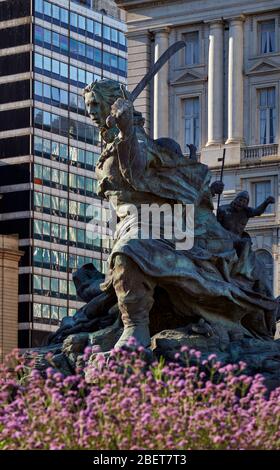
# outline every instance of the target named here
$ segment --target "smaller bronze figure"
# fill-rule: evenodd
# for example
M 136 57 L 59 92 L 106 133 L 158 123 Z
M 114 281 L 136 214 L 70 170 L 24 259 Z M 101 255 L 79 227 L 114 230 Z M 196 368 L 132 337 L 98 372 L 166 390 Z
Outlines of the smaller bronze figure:
M 230 232 L 236 252 L 240 261 L 237 264 L 239 271 L 249 279 L 251 278 L 253 282 L 253 289 L 268 296 L 272 296 L 272 292 L 269 284 L 264 274 L 265 270 L 261 262 L 257 259 L 253 250 L 252 249 L 252 242 L 249 233 L 245 231 L 246 226 L 250 218 L 262 215 L 265 211 L 268 205 L 275 203 L 275 198 L 271 196 L 267 197 L 264 202 L 255 208 L 249 207 L 249 193 L 246 191 L 241 191 L 230 204 L 220 206 L 217 211 L 217 219 L 224 228 Z
M 265 211 L 269 204 L 275 204 L 275 197 L 270 196 L 261 204 L 255 208 L 249 207 L 249 194 L 246 190 L 242 192 L 240 192 L 230 204 L 220 206 L 217 212 L 217 218 L 221 225 L 227 230 L 234 234 L 238 237 L 243 238 L 250 238 L 248 234 L 245 231 L 246 226 L 250 218 L 262 215 Z

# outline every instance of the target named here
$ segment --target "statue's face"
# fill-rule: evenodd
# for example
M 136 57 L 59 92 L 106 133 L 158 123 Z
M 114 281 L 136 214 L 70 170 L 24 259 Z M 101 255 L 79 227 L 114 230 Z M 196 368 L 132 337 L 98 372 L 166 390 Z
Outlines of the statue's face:
M 84 99 L 87 111 L 93 122 L 95 124 L 99 127 L 105 127 L 106 120 L 110 113 L 111 109 L 109 105 L 106 101 L 101 99 L 98 94 L 96 94 L 92 91 L 85 93 Z
M 239 211 L 247 207 L 248 207 L 249 202 L 248 198 L 242 196 L 237 196 L 233 202 L 233 205 L 235 209 L 235 210 Z

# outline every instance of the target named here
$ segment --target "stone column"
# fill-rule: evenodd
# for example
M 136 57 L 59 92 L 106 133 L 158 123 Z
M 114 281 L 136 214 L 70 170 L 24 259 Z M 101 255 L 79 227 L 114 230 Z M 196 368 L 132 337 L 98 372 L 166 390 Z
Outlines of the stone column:
M 237 17 L 239 18 L 230 19 L 229 30 L 229 49 L 228 82 L 228 135 L 227 144 L 239 144 L 243 142 L 243 52 L 243 25 L 244 17 Z
M 18 265 L 20 257 L 25 253 L 18 250 L 18 238 L 14 235 L 0 235 L 0 326 L 0 361 L 2 362 L 5 356 L 18 346 L 18 286 L 19 270 Z
M 223 82 L 224 78 L 223 61 L 223 46 L 224 26 L 222 20 L 217 20 L 210 23 L 209 40 L 208 80 L 208 139 L 207 146 L 219 144 L 223 144 Z
M 168 137 L 169 133 L 169 108 L 168 77 L 168 73 L 169 67 L 167 62 L 161 69 L 155 77 L 154 82 L 154 116 L 153 120 L 154 124 L 154 139 L 162 137 Z M 167 29 L 155 31 L 155 63 L 163 53 L 168 49 L 169 45 L 169 32 Z
M 130 92 L 137 86 L 143 77 L 151 68 L 151 34 L 147 31 L 141 32 L 130 32 L 127 34 L 128 44 L 128 88 Z M 149 136 L 151 134 L 151 107 L 150 103 L 151 97 L 151 88 L 149 83 L 135 101 L 134 105 L 136 110 L 141 112 L 145 120 L 145 129 Z

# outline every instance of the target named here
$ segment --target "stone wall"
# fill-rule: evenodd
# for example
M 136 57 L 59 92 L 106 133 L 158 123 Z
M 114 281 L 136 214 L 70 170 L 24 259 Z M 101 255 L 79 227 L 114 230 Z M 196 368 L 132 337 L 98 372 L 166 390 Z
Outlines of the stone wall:
M 18 347 L 18 276 L 19 272 L 18 267 L 18 263 L 20 258 L 23 253 L 18 250 L 18 240 L 17 236 L 0 235 L 0 361 L 2 361 L 5 355 L 12 351 L 13 349 Z

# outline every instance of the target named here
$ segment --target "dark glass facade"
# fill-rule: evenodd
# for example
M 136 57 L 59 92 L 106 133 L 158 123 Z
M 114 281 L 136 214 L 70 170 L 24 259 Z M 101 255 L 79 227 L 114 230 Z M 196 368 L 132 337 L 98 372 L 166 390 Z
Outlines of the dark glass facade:
M 0 224 L 2 233 L 20 233 L 20 249 L 24 251 L 20 267 L 19 302 L 19 347 L 37 346 L 49 332 L 54 330 L 65 315 L 71 315 L 83 305 L 76 297 L 76 292 L 72 280 L 72 272 L 84 264 L 91 262 L 100 270 L 106 270 L 106 261 L 110 248 L 110 240 L 103 240 L 98 233 L 93 233 L 89 222 L 93 219 L 101 222 L 107 206 L 96 194 L 97 184 L 94 171 L 101 149 L 99 134 L 86 115 L 82 92 L 85 85 L 102 77 L 126 83 L 126 52 L 125 25 L 117 19 L 91 9 L 90 2 L 27 0 L 9 0 L 0 3 L 0 49 L 14 48 L 12 54 L 6 54 L 0 57 L 0 149 L 1 171 L 0 193 L 4 194 Z

